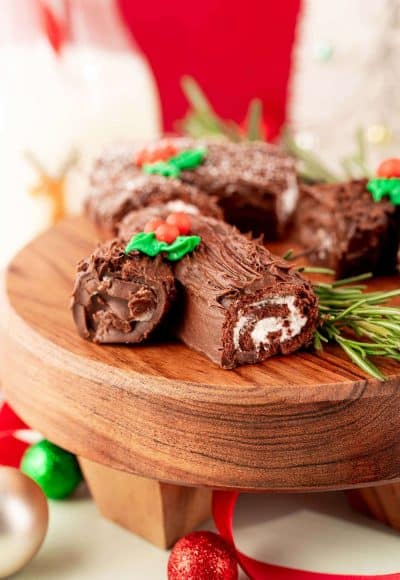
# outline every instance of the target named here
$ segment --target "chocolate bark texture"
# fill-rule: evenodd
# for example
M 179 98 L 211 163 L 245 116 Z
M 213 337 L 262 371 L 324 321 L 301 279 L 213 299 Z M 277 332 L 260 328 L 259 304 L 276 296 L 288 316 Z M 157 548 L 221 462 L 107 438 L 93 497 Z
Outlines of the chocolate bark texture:
M 188 346 L 205 354 L 212 360 L 224 368 L 230 369 L 239 365 L 257 363 L 277 354 L 288 354 L 311 343 L 317 325 L 318 315 L 317 299 L 310 284 L 296 272 L 282 259 L 273 255 L 263 246 L 242 235 L 237 229 L 217 220 L 198 217 L 193 220 L 193 231 L 203 239 L 198 248 L 175 265 L 175 276 L 183 288 L 184 296 L 182 317 L 176 333 Z
M 223 368 L 230 369 L 239 365 L 257 363 L 279 353 L 288 354 L 311 343 L 318 322 L 318 310 L 317 299 L 309 282 L 304 279 L 285 261 L 269 252 L 265 247 L 241 233 L 234 227 L 221 221 L 200 216 L 192 216 L 192 233 L 200 236 L 202 241 L 194 251 L 172 266 L 182 291 L 181 309 L 174 330 L 175 334 L 190 347 L 204 354 Z M 164 217 L 154 207 L 129 214 L 119 232 L 127 240 L 138 231 L 142 230 L 145 223 L 154 217 Z
M 271 240 L 282 237 L 291 221 L 298 200 L 298 185 L 294 160 L 275 145 L 259 142 L 246 142 L 238 143 L 197 141 L 185 138 L 172 138 L 167 140 L 179 151 L 203 146 L 206 150 L 205 159 L 197 168 L 180 172 L 179 180 L 197 189 L 189 194 L 190 199 L 177 191 L 176 198 L 196 206 L 195 197 L 201 214 L 218 218 L 223 217 L 216 213 L 214 205 L 208 207 L 200 192 L 206 192 L 211 198 L 215 197 L 227 221 L 235 225 L 245 232 L 251 231 L 255 234 L 264 234 L 265 238 Z M 156 204 L 165 201 L 155 197 L 155 192 L 141 196 L 140 191 L 141 186 L 135 180 L 138 175 L 143 175 L 143 169 L 134 163 L 138 153 L 144 145 L 132 144 L 123 147 L 109 148 L 95 163 L 91 176 L 90 196 L 86 206 L 87 216 L 101 228 L 115 233 L 115 225 L 127 212 L 150 204 L 146 199 Z M 158 145 L 154 142 L 147 145 L 150 150 Z M 132 197 L 137 201 L 131 202 Z
M 128 165 L 120 175 L 109 174 L 110 181 L 101 181 L 96 169 L 92 174 L 91 192 L 85 203 L 85 212 L 90 221 L 94 223 L 103 240 L 115 236 L 119 224 L 125 215 L 131 211 L 152 205 L 165 204 L 169 212 L 183 211 L 189 214 L 195 214 L 200 213 L 219 218 L 223 217 L 222 211 L 216 202 L 216 198 L 200 191 L 196 187 L 186 184 L 181 181 L 156 175 L 147 175 L 139 172 L 134 166 L 132 172 Z M 124 168 L 124 164 L 118 163 L 117 168 Z M 103 165 L 100 165 L 101 174 L 105 171 Z M 134 165 L 131 157 L 131 165 Z
M 294 160 L 277 146 L 263 142 L 243 142 L 239 143 L 223 142 L 209 142 L 204 144 L 207 150 L 207 154 L 203 163 L 193 170 L 182 172 L 180 178 L 217 197 L 221 208 L 223 209 L 226 221 L 237 226 L 243 232 L 251 232 L 256 235 L 263 234 L 266 240 L 274 240 L 282 237 L 291 221 L 298 201 L 298 184 Z
M 83 337 L 98 343 L 138 343 L 146 339 L 160 325 L 175 299 L 176 295 L 175 280 L 170 266 L 159 257 L 152 259 L 142 254 L 134 253 L 128 255 L 124 253 L 125 244 L 119 240 L 112 240 L 101 245 L 87 258 L 79 261 L 71 305 L 74 320 L 79 333 Z
M 399 219 L 399 210 L 386 199 L 376 203 L 366 188 L 368 181 L 365 179 L 332 184 L 322 184 L 302 187 L 295 223 L 295 236 L 308 252 L 309 259 L 312 263 L 332 268 L 338 278 L 369 272 L 377 274 L 394 272 L 396 268 L 396 256 L 399 245 L 400 224 Z

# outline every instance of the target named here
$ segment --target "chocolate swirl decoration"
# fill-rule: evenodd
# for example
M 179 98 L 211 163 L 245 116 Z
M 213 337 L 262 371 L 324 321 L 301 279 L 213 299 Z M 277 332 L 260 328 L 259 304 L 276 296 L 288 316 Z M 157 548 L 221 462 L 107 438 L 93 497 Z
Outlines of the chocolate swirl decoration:
M 146 339 L 159 325 L 164 318 L 175 298 L 176 292 L 174 278 L 170 266 L 159 258 L 151 259 L 142 254 L 124 254 L 125 244 L 119 240 L 113 240 L 97 247 L 93 254 L 79 263 L 72 299 L 72 310 L 74 321 L 81 336 L 98 343 L 137 343 Z

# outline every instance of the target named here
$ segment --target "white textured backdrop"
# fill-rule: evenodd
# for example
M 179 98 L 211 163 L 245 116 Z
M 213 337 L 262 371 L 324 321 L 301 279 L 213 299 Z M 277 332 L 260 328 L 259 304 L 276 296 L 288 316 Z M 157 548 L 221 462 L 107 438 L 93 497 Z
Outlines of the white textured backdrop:
M 304 0 L 302 15 L 297 32 L 297 43 L 294 51 L 289 116 L 294 129 L 298 132 L 302 144 L 309 145 L 334 165 L 336 160 L 351 152 L 354 147 L 354 134 L 357 127 L 365 127 L 371 143 L 371 157 L 373 164 L 389 154 L 400 154 L 400 0 Z M 383 129 L 389 128 L 393 132 L 392 140 Z

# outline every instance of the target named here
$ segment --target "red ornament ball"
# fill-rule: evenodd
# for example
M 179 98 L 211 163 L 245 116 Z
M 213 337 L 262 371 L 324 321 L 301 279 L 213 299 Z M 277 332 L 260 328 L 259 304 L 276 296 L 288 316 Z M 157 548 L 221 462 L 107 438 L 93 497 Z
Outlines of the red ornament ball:
M 177 212 L 169 215 L 166 220 L 168 224 L 176 226 L 178 228 L 180 235 L 186 235 L 190 232 L 191 228 L 191 221 L 189 217 L 186 213 L 182 212 Z
M 163 223 L 157 227 L 155 231 L 155 236 L 157 240 L 170 244 L 176 240 L 179 235 L 179 231 L 177 227 L 166 223 Z
M 177 542 L 174 547 L 171 553 L 168 564 L 168 580 L 237 580 L 238 576 L 238 566 L 236 557 L 234 551 L 221 536 L 212 532 L 199 531 L 191 533 Z
M 400 177 L 400 158 L 390 158 L 383 161 L 379 166 L 377 170 L 377 176 L 386 178 L 395 177 Z
M 151 220 L 145 224 L 144 228 L 144 232 L 146 233 L 153 232 L 161 225 L 165 223 L 161 218 L 156 218 L 152 220 Z

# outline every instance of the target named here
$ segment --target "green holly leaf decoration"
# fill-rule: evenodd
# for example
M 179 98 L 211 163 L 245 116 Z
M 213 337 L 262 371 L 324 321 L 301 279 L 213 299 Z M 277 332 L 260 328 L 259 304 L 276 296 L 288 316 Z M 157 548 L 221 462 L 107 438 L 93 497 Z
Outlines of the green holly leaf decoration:
M 400 205 L 400 178 L 375 178 L 370 180 L 367 185 L 367 189 L 371 192 L 373 199 L 377 202 L 381 201 L 383 197 L 388 196 L 392 204 L 396 205 Z
M 201 238 L 195 235 L 190 236 L 178 236 L 175 241 L 171 244 L 166 244 L 167 248 L 163 250 L 167 253 L 167 258 L 171 261 L 178 261 L 182 258 L 187 254 L 191 252 L 200 244 Z
M 193 251 L 201 242 L 201 238 L 195 235 L 189 236 L 178 236 L 174 242 L 170 244 L 157 240 L 155 236 L 154 232 L 140 232 L 133 236 L 132 238 L 125 248 L 125 255 L 135 250 L 139 251 L 151 257 L 154 257 L 163 252 L 166 254 L 166 258 L 171 261 L 177 261 L 181 259 L 187 254 Z
M 201 164 L 204 160 L 206 155 L 206 150 L 203 148 L 198 148 L 192 149 L 185 150 L 170 159 L 169 162 L 175 166 L 180 170 L 190 170 L 195 168 Z
M 148 174 L 156 174 L 168 177 L 179 177 L 181 171 L 194 169 L 202 163 L 206 156 L 207 152 L 205 148 L 202 147 L 198 148 L 185 150 L 165 161 L 161 161 L 149 164 L 145 164 L 143 167 L 143 171 Z
M 400 188 L 397 189 L 391 193 L 390 200 L 392 204 L 397 206 L 398 204 L 400 207 Z
M 154 232 L 140 232 L 133 236 L 130 241 L 127 245 L 125 249 L 125 255 L 135 250 L 137 250 L 151 257 L 154 257 L 160 253 L 160 243 L 155 237 Z
M 148 174 L 156 174 L 161 175 L 165 177 L 172 177 L 172 178 L 180 176 L 180 169 L 176 166 L 168 161 L 166 162 L 158 162 L 150 164 L 145 164 L 143 167 L 143 171 Z

